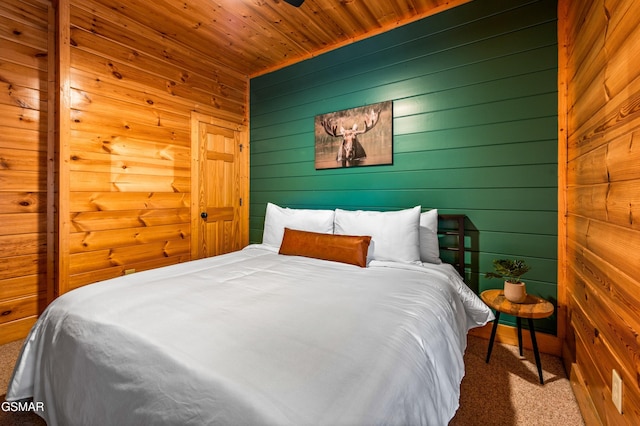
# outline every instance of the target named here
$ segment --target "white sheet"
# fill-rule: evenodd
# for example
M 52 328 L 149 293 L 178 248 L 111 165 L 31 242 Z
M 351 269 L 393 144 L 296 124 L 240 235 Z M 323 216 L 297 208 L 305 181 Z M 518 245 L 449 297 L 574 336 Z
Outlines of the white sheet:
M 458 407 L 459 386 L 464 373 L 463 355 L 468 328 L 481 325 L 494 318 L 490 310 L 467 288 L 450 265 L 421 266 L 374 262 L 367 268 L 307 258 L 279 255 L 265 245 L 252 245 L 239 252 L 134 274 L 80 288 L 60 297 L 46 309 L 28 336 L 8 390 L 7 401 L 30 398 L 44 403 L 45 411 L 38 413 L 51 425 L 132 425 L 155 424 L 190 425 L 218 424 L 225 425 L 273 424 L 309 425 L 370 424 L 415 424 L 446 425 Z

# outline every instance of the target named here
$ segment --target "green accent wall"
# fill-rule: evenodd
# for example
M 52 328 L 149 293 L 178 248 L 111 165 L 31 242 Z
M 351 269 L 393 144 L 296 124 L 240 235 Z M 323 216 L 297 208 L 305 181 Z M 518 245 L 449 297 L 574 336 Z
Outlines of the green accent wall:
M 525 277 L 528 291 L 556 302 L 557 294 L 557 1 L 477 0 L 271 73 L 251 79 L 250 98 L 251 163 L 250 174 L 250 242 L 261 242 L 266 202 L 297 208 L 328 208 L 394 210 L 422 205 L 424 209 L 437 208 L 443 213 L 463 213 L 467 215 L 466 282 L 476 291 L 503 286 L 501 282 L 484 278 L 495 258 L 524 258 L 533 268 Z M 314 116 L 379 102 L 393 100 L 393 165 L 316 170 L 314 162 Z M 556 333 L 556 315 L 537 324 L 546 332 Z

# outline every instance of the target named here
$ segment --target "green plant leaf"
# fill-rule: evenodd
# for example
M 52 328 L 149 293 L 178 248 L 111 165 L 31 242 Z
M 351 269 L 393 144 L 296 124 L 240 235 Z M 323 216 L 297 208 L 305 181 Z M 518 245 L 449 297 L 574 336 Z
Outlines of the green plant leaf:
M 524 260 L 516 259 L 517 260 L 505 259 L 494 259 L 493 264 L 495 272 L 487 272 L 485 275 L 486 278 L 502 278 L 509 282 L 516 283 L 522 282 L 520 278 L 530 270 L 530 266 L 528 266 Z

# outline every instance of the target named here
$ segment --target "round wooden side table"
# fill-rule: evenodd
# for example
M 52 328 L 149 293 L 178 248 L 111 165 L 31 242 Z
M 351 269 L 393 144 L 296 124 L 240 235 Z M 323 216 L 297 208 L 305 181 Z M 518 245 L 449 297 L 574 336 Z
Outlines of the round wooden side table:
M 533 319 L 541 319 L 546 318 L 552 315 L 554 311 L 554 306 L 548 301 L 542 298 L 528 294 L 525 301 L 521 303 L 515 303 L 511 302 L 505 298 L 503 290 L 499 289 L 482 291 L 481 295 L 481 299 L 491 308 L 495 311 L 495 318 L 491 334 L 486 361 L 488 364 L 490 358 L 499 320 L 500 313 L 511 315 L 516 317 L 518 336 L 518 340 L 520 356 L 523 356 L 522 336 L 521 319 L 526 318 L 528 322 L 540 383 L 544 385 L 541 363 L 534 328 Z

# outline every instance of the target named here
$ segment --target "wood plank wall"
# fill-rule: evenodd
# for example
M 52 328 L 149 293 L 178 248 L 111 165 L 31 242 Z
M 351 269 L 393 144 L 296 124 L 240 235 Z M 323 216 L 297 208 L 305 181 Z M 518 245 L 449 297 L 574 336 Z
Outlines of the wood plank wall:
M 534 267 L 528 277 L 529 292 L 556 300 L 557 143 L 557 54 L 556 1 L 535 1 L 494 2 L 474 1 L 391 31 L 251 80 L 251 177 L 250 240 L 260 242 L 266 203 L 270 201 L 286 206 L 305 208 L 357 208 L 391 210 L 418 205 L 447 213 L 465 213 L 468 217 L 467 282 L 476 290 L 499 287 L 502 283 L 485 279 L 482 273 L 492 269 L 492 259 L 502 257 L 523 257 Z M 394 165 L 315 171 L 314 158 L 314 115 L 388 100 L 393 100 Z M 550 334 L 556 333 L 556 316 L 538 325 Z
M 587 423 L 640 425 L 640 276 L 640 117 L 640 2 L 632 0 L 591 0 L 578 2 L 562 0 L 559 5 L 560 32 L 559 37 L 566 63 L 560 64 L 560 82 L 567 87 L 566 110 L 567 136 L 566 141 L 566 283 L 561 283 L 561 288 L 566 288 L 570 322 L 565 349 L 565 361 L 571 369 L 574 388 Z M 611 401 L 612 377 L 613 368 L 621 374 L 623 381 L 623 415 L 619 414 Z
M 49 47 L 49 2 L 44 0 L 3 0 L 0 4 L 0 282 L 0 344 L 23 337 L 47 303 L 47 212 L 47 181 L 49 91 L 48 87 L 49 67 L 48 61 Z
M 243 126 L 247 123 L 248 78 L 206 56 L 203 44 L 190 39 L 187 31 L 179 39 L 134 19 L 148 3 L 89 0 L 57 0 L 55 12 L 49 0 L 3 0 L 0 4 L 0 218 L 3 226 L 0 230 L 0 344 L 23 337 L 47 303 L 47 299 L 88 283 L 122 275 L 127 270 L 138 271 L 189 260 L 191 247 L 191 116 L 193 112 Z M 60 217 L 56 231 L 53 213 L 45 207 L 55 203 Z M 56 110 L 58 119 L 47 119 Z
M 61 231 L 61 256 L 69 255 L 68 272 L 61 271 L 60 282 L 61 292 L 99 280 L 118 276 L 131 269 L 138 271 L 190 260 L 190 166 L 190 114 L 196 112 L 240 124 L 246 124 L 246 105 L 248 78 L 218 64 L 196 49 L 202 43 L 190 43 L 188 38 L 181 40 L 139 23 L 132 17 L 140 14 L 133 3 L 118 3 L 116 7 L 108 2 L 93 0 L 71 1 L 69 21 L 70 35 L 69 92 L 70 116 L 68 159 L 69 181 L 61 183 L 61 190 L 68 195 L 69 226 L 67 236 Z

